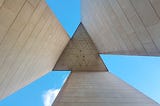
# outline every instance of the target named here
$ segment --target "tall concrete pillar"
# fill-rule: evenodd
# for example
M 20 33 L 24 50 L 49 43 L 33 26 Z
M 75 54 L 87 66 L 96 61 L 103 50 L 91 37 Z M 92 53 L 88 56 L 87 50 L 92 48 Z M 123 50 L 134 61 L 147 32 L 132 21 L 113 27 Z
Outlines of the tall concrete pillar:
M 134 88 L 124 82 L 112 74 L 108 72 L 72 72 L 66 83 L 59 94 L 52 106 L 159 106 L 159 104 L 158 104 Z

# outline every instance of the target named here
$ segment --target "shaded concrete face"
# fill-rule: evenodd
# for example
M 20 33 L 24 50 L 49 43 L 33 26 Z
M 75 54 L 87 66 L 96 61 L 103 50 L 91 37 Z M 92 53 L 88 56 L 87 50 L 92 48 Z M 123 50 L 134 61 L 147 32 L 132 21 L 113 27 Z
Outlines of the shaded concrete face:
M 69 40 L 67 33 L 63 29 L 45 2 L 45 0 L 0 0 L 0 99 L 1 99 L 7 96 L 28 84 L 45 74 L 52 70 L 52 69 Z
M 98 52 L 94 44 L 82 24 L 80 24 L 75 33 L 73 37 L 69 42 L 59 59 L 54 68 L 54 70 L 64 70 L 81 71 L 105 71 L 107 70 L 100 57 L 99 56 Z
M 160 0 L 81 0 L 81 6 L 82 22 L 96 46 L 99 52 L 99 53 L 118 54 L 140 55 L 152 55 L 159 56 L 160 54 L 160 35 L 159 37 L 160 29 Z
M 52 106 L 159 106 L 159 104 L 158 104 L 138 91 L 116 77 L 110 73 L 108 72 L 72 72 L 68 80 L 63 88 Z

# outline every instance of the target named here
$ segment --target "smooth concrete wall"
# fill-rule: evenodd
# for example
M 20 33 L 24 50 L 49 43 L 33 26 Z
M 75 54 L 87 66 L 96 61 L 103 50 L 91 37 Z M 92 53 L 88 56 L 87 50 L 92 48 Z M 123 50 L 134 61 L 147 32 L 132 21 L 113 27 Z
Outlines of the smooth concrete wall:
M 81 71 L 100 71 L 105 71 L 107 70 L 101 59 L 95 46 L 90 37 L 84 28 L 82 24 L 80 24 L 77 29 L 72 38 L 69 42 L 56 64 L 54 68 L 54 70 L 64 70 Z
M 119 79 L 115 76 L 108 72 L 72 72 L 69 78 L 63 88 L 60 92 L 58 96 L 52 106 L 160 106 L 160 105 L 155 102 L 149 98 L 145 96 L 140 92 L 128 85 L 124 82 Z
M 116 54 L 142 55 L 152 55 L 159 56 L 160 54 L 160 4 L 160 0 L 81 0 L 81 6 L 82 22 L 84 26 L 93 40 L 99 51 L 99 53 Z
M 38 78 L 52 70 L 61 53 L 65 47 L 69 40 L 69 37 L 51 11 L 45 2 L 45 0 L 0 0 L 0 97 L 1 99 L 9 95 L 19 89 L 30 83 Z

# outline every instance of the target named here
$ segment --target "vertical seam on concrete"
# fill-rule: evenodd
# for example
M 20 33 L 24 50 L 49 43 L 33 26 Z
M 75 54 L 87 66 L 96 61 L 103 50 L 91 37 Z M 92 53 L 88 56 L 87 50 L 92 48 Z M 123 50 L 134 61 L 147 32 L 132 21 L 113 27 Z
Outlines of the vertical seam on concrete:
M 4 0 L 0 7 L 0 9 L 1 9 L 5 2 L 5 0 Z
M 25 43 L 22 48 L 18 56 L 17 57 L 19 56 L 23 49 L 23 48 L 26 44 L 26 43 L 29 39 L 36 27 L 40 20 L 43 15 L 43 14 L 47 8 L 46 6 L 45 8 L 38 20 L 36 24 L 35 25 L 35 26 L 26 40 Z M 24 76 L 23 79 L 21 80 L 24 80 Z M 38 4 L 39 4 L 39 3 L 38 2 Z
M 11 49 L 15 46 L 16 42 L 20 36 L 23 31 L 26 27 L 28 23 L 26 23 L 24 27 L 20 33 L 19 34 L 15 42 L 12 46 Z M 33 15 L 36 10 L 36 9 L 38 6 L 40 2 L 38 4 L 30 16 L 28 20 L 28 22 Z M 5 57 L 4 61 L 3 61 L 2 65 L 5 63 L 6 57 L 9 55 L 10 51 Z M 9 82 L 5 85 L 7 86 L 10 82 Z M 13 74 L 11 78 L 10 76 L 10 79 L 13 78 Z M 5 93 L 4 91 L 2 95 L 6 94 Z M 7 75 L 9 71 L 7 71 L 6 75 Z M 27 3 L 29 1 L 24 2 Z M 11 69 L 12 64 L 10 67 Z M 24 8 L 24 5 L 23 6 Z M 32 8 L 33 8 L 33 7 L 32 6 Z M 34 28 L 35 28 L 35 27 L 34 26 Z M 20 54 L 20 53 L 19 52 L 19 54 Z M 17 57 L 18 57 L 18 56 L 17 55 Z M 13 62 L 13 64 L 14 64 L 14 63 Z M 18 70 L 17 69 L 17 71 L 18 71 Z M 16 72 L 15 71 L 15 73 L 16 73 Z M 5 87 L 4 86 L 4 88 L 5 88 Z
M 150 0 L 148 0 L 150 4 L 154 11 L 155 11 L 156 15 L 159 19 L 160 21 L 160 17 L 157 12 L 157 11 L 153 5 Z M 157 24 L 157 23 L 156 22 L 156 24 Z
M 116 15 L 115 9 L 114 11 L 112 4 L 111 6 L 111 1 L 108 1 L 111 8 L 113 12 L 117 18 L 118 21 L 119 19 L 119 23 L 125 33 L 126 37 L 129 41 L 130 43 L 131 41 L 131 46 L 133 47 L 136 54 L 138 54 L 135 47 L 132 42 L 128 36 L 129 36 L 121 23 L 119 17 L 117 13 Z M 133 49 L 131 52 L 130 49 L 128 46 L 128 43 L 125 42 L 125 40 L 123 40 L 128 49 L 128 52 L 129 54 L 132 53 Z M 116 0 L 115 3 L 116 1 L 117 5 L 119 5 L 120 9 L 122 10 L 119 4 L 118 3 L 118 1 Z M 122 40 L 123 39 L 125 39 L 121 36 L 125 36 L 120 34 L 119 34 Z M 123 11 L 122 12 L 124 15 Z
M 3 36 L 1 41 L 0 42 L 0 47 L 1 45 L 1 44 L 5 38 L 8 33 L 8 32 L 12 26 L 15 22 L 15 21 L 17 18 L 19 14 L 23 8 L 27 1 L 28 0 L 26 0 L 21 7 L 18 12 L 12 23 L 9 25 L 9 27 L 6 32 L 4 36 Z
M 139 38 L 135 30 L 136 29 L 134 29 L 132 24 L 128 18 L 128 17 L 122 8 L 119 2 L 120 1 L 117 1 L 119 5 L 127 19 L 129 23 L 134 31 L 136 35 L 136 37 L 144 49 L 147 55 L 148 54 L 149 55 L 147 51 L 142 43 Z M 130 1 L 129 0 L 129 2 L 130 2 Z M 136 14 L 137 16 L 137 13 Z
M 16 40 L 17 41 L 19 37 L 23 31 L 23 29 L 25 29 L 27 24 L 29 23 L 26 23 L 24 27 L 20 33 Z M 6 56 L 2 64 L 2 66 L 5 62 L 7 57 L 10 53 L 10 51 Z M 35 8 L 31 16 L 30 16 L 31 18 L 34 13 L 36 9 L 37 8 Z M 16 42 L 15 43 L 15 45 L 14 43 L 11 48 L 12 50 L 14 46 L 15 46 Z M 34 27 L 31 33 L 32 33 L 35 28 L 36 27 Z M 30 19 L 29 17 L 29 19 L 28 22 Z M 28 2 L 28 1 L 27 0 L 27 2 Z M 24 43 L 24 45 L 25 45 L 25 44 Z M 21 52 L 21 51 L 20 50 L 20 52 Z M 20 54 L 20 53 L 19 52 L 19 54 Z M 18 58 L 18 55 L 17 56 Z
M 141 21 L 144 27 L 144 28 L 148 34 L 150 38 L 150 39 L 155 47 L 158 53 L 160 53 L 160 50 L 159 49 L 152 38 L 151 34 L 149 32 L 146 27 L 148 26 L 145 26 L 145 25 L 142 19 L 139 15 L 136 9 L 131 1 L 129 0 L 137 15 Z M 152 55 L 150 53 L 147 54 Z

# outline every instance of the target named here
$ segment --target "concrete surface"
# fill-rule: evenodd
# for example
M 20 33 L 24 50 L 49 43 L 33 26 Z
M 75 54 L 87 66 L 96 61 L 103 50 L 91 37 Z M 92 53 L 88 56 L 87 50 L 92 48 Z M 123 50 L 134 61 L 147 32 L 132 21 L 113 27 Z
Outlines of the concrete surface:
M 1 99 L 9 95 L 40 77 L 52 70 L 52 69 L 69 40 L 69 37 L 51 11 L 45 2 L 45 0 L 0 0 L 0 99 Z
M 82 22 L 96 46 L 99 52 L 99 53 L 110 54 L 118 54 L 139 55 L 150 55 L 159 56 L 160 54 L 160 4 L 160 0 L 82 0 L 81 2 L 82 18 Z
M 72 72 L 63 88 L 52 106 L 160 106 L 159 104 L 158 104 L 135 89 L 119 79 L 115 76 L 108 72 L 98 72 L 98 69 L 97 72 Z

